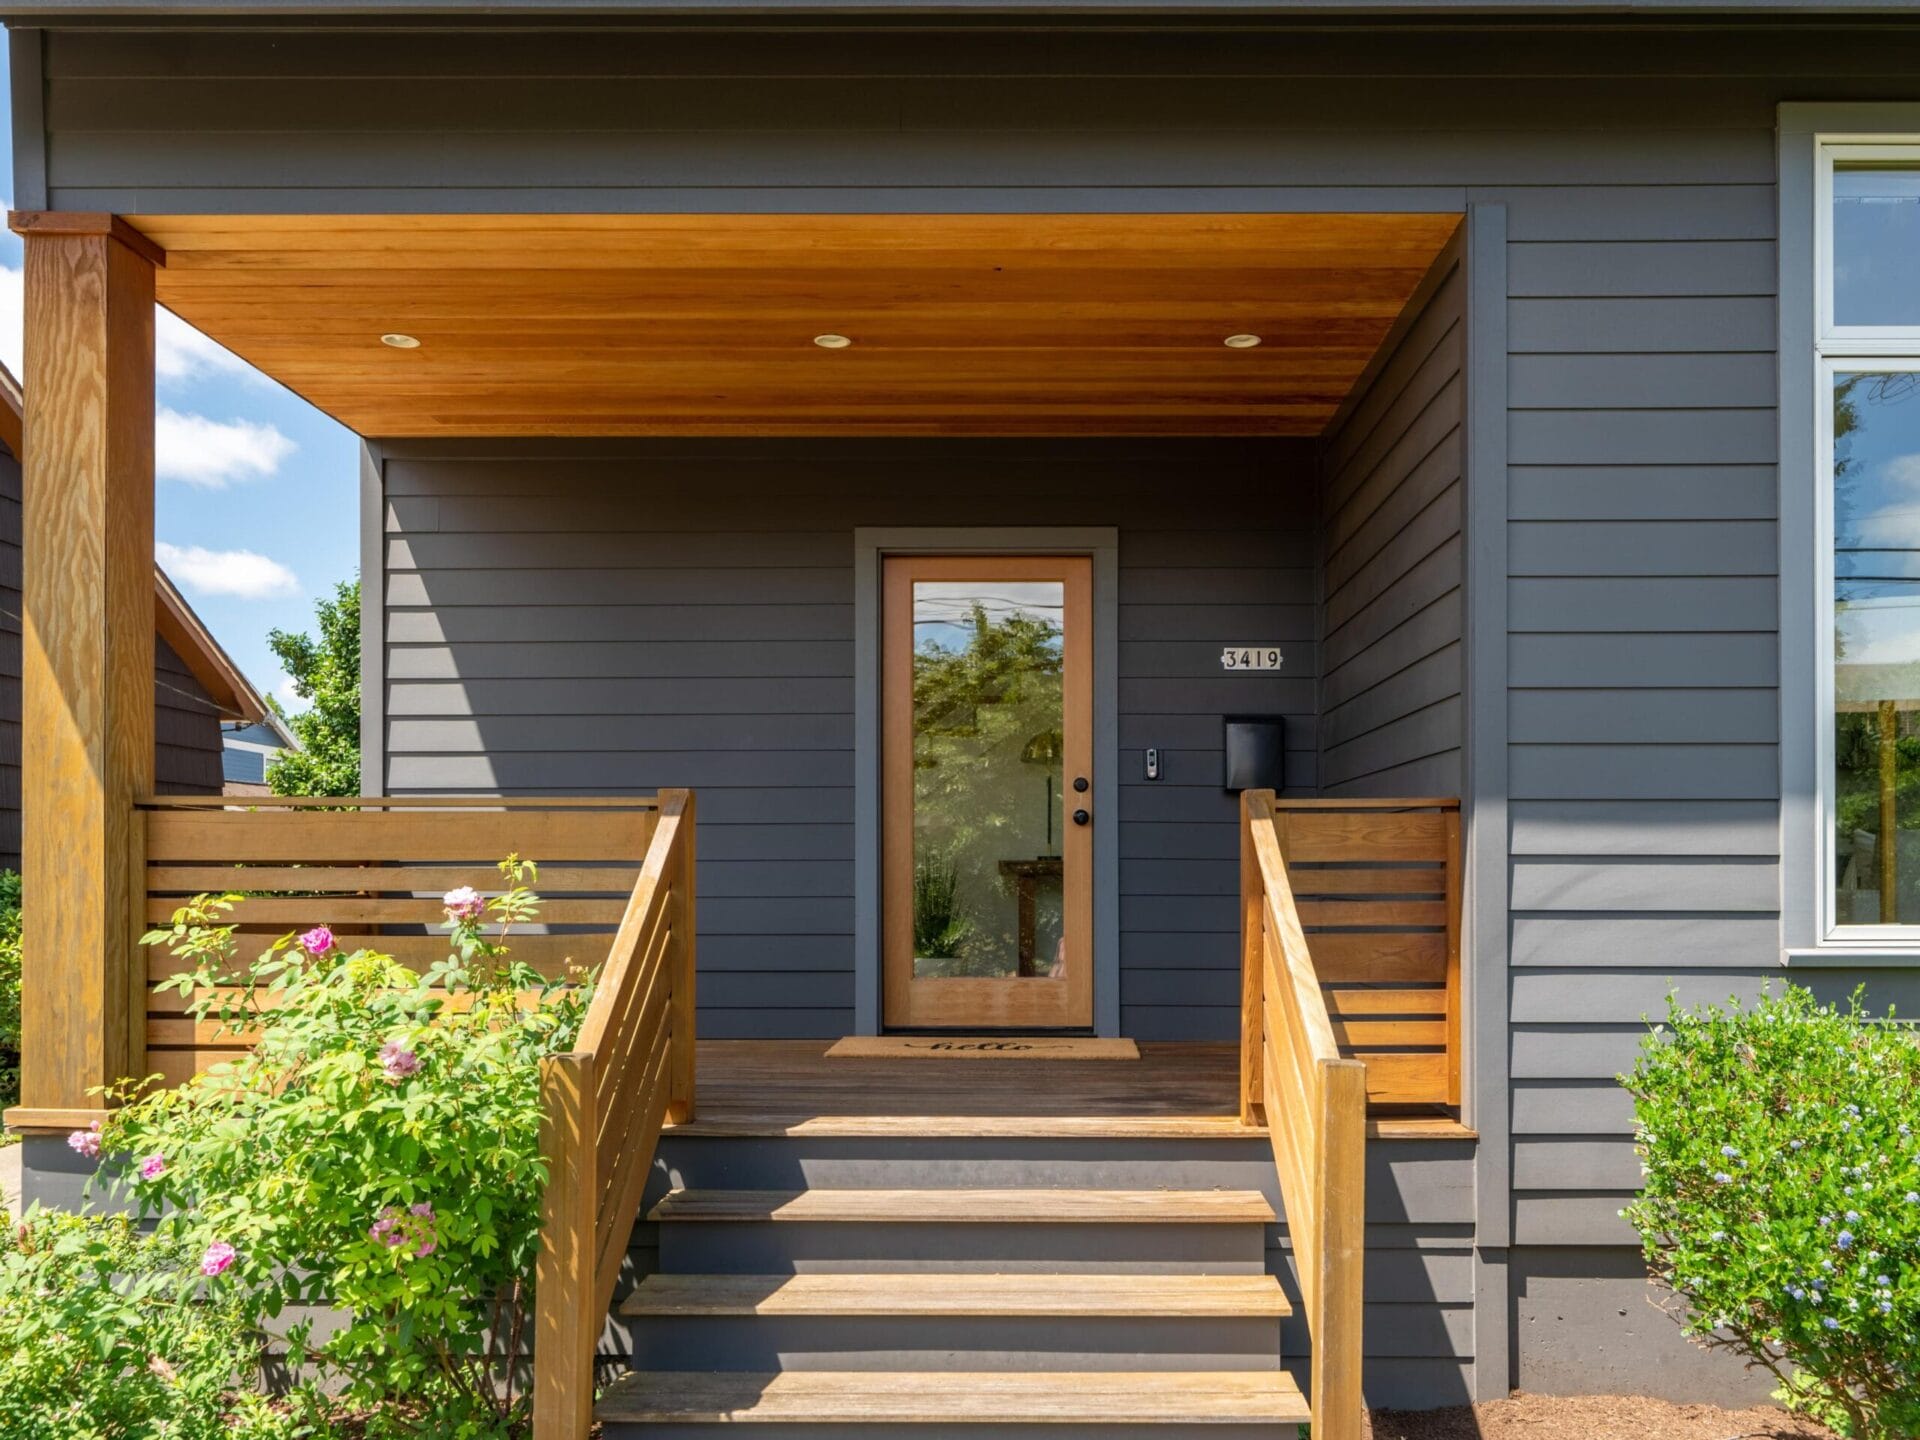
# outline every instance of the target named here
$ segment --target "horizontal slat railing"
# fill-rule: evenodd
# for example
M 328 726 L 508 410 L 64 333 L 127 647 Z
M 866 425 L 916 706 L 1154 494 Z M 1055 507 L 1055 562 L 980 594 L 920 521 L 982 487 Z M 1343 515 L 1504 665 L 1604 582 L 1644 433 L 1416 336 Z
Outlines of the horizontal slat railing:
M 1248 791 L 1241 796 L 1242 992 L 1241 1119 L 1267 1125 L 1310 1343 L 1309 1399 L 1314 1440 L 1358 1440 L 1362 1433 L 1362 1285 L 1364 1258 L 1364 1153 L 1367 1097 L 1365 1064 L 1342 1055 L 1289 877 L 1284 837 L 1293 817 L 1277 813 L 1272 791 Z
M 552 978 L 603 962 L 655 832 L 660 802 L 653 797 L 611 798 L 383 797 L 186 797 L 146 798 L 134 809 L 136 930 L 164 924 L 197 893 L 240 893 L 231 918 L 240 927 L 241 959 L 250 959 L 246 945 L 325 923 L 345 947 L 374 947 L 420 969 L 448 955 L 442 895 L 462 885 L 497 894 L 505 884 L 496 866 L 511 853 L 539 863 L 536 888 L 543 898 L 537 923 L 510 936 L 511 955 Z M 132 1033 L 144 1040 L 144 1072 L 174 1084 L 244 1049 L 253 1037 L 213 1021 L 195 1023 L 188 1010 L 193 997 L 153 988 L 183 968 L 163 947 L 140 947 Z
M 1461 920 L 1460 809 L 1454 797 L 1370 800 L 1274 800 L 1271 804 L 1305 941 L 1341 1053 L 1366 1061 L 1369 1100 L 1376 1106 L 1457 1106 L 1460 1102 L 1460 930 Z
M 691 792 L 662 791 L 658 819 L 573 1051 L 547 1060 L 542 1073 L 542 1151 L 549 1170 L 535 1289 L 534 1440 L 585 1440 L 591 1420 L 595 1355 L 663 1125 L 692 1119 L 694 1109 L 695 811 Z

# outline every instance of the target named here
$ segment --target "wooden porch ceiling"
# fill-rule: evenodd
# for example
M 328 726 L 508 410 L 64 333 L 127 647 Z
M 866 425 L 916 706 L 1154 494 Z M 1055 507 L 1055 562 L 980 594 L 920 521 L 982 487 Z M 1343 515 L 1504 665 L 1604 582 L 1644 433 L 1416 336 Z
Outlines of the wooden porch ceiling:
M 1323 429 L 1460 220 L 1456 214 L 1277 215 L 125 217 L 166 254 L 156 295 L 171 311 L 366 436 L 793 435 L 1312 435 Z M 1233 334 L 1260 335 L 1257 349 L 1226 348 Z M 845 350 L 814 345 L 823 332 L 851 338 Z M 388 332 L 416 337 L 417 350 L 382 344 Z

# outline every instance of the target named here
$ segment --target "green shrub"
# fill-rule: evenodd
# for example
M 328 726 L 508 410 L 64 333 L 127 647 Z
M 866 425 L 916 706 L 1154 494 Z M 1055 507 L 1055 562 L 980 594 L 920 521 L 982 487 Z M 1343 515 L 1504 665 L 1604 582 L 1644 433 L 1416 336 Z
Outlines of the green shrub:
M 1656 1027 L 1627 1083 L 1634 1096 L 1646 1189 L 1626 1213 L 1641 1234 L 1652 1275 L 1683 1299 L 1681 1319 L 1689 1334 L 1710 1347 L 1731 1349 L 1778 1378 L 1782 1403 L 1860 1440 L 1920 1434 L 1920 1050 L 1909 1031 L 1867 1019 L 1857 994 L 1849 1011 L 1819 1005 L 1802 989 L 1792 987 L 1751 1007 L 1670 1009 L 1666 1027 Z
M 0 1233 L 0 1435 L 85 1440 L 282 1440 L 318 1433 L 291 1405 L 268 1402 L 248 1383 L 257 1366 L 257 1348 L 245 1307 L 229 1287 L 199 1287 L 190 1243 L 172 1232 L 144 1236 L 129 1220 L 35 1212 Z
M 248 1320 L 281 1341 L 349 1406 L 375 1411 L 369 1432 L 462 1437 L 511 1433 L 525 1417 L 511 1362 L 524 1333 L 545 1171 L 539 1152 L 539 1060 L 570 1045 L 583 1013 L 585 988 L 546 981 L 480 935 L 482 922 L 524 923 L 537 913 L 528 867 L 507 862 L 508 894 L 488 902 L 466 888 L 446 896 L 454 954 L 421 974 L 371 949 L 344 953 L 324 927 L 276 941 L 245 970 L 235 970 L 231 897 L 198 899 L 148 942 L 167 944 L 194 968 L 169 984 L 190 995 L 237 986 L 195 1002 L 197 1017 L 259 1032 L 251 1052 L 176 1089 L 152 1092 L 113 1114 L 98 1143 L 172 1245 L 182 1246 Z M 279 1327 L 291 1305 L 336 1307 L 342 1322 L 322 1338 L 308 1318 Z
M 18 1104 L 19 1086 L 21 999 L 21 894 L 19 873 L 0 869 L 0 1109 Z

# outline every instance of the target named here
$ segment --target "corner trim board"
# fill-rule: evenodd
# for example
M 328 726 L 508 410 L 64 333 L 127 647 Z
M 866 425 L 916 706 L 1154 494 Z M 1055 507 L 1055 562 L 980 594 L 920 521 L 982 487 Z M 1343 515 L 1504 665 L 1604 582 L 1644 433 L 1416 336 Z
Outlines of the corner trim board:
M 1508 300 L 1507 213 L 1503 204 L 1475 204 L 1469 208 L 1465 249 L 1467 374 L 1465 529 L 1466 669 L 1464 695 L 1467 715 L 1463 822 L 1465 826 L 1464 997 L 1465 1121 L 1482 1137 L 1475 1156 L 1475 1392 L 1478 1399 L 1501 1398 L 1511 1386 L 1505 1258 L 1493 1260 L 1511 1241 L 1511 1134 L 1508 975 L 1510 953 L 1508 781 Z

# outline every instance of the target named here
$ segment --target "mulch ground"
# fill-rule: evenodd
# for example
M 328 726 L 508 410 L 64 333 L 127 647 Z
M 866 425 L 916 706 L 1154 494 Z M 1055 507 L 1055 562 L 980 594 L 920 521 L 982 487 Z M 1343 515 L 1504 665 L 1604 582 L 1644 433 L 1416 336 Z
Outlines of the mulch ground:
M 1734 1411 L 1706 1405 L 1680 1405 L 1646 1398 L 1613 1396 L 1555 1397 L 1518 1393 L 1507 1399 L 1473 1406 L 1418 1412 L 1375 1411 L 1369 1416 L 1371 1440 L 1834 1440 L 1827 1430 L 1768 1406 Z

